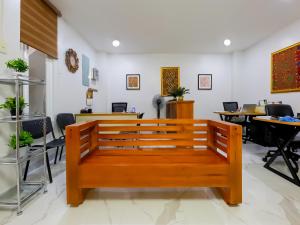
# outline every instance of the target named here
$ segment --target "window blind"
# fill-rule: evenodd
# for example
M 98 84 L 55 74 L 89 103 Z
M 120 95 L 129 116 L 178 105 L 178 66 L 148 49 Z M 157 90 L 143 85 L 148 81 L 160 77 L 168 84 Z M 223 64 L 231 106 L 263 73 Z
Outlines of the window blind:
M 53 58 L 57 58 L 57 13 L 46 3 L 42 0 L 21 0 L 21 27 L 20 36 L 21 42 L 34 48 L 44 53 Z

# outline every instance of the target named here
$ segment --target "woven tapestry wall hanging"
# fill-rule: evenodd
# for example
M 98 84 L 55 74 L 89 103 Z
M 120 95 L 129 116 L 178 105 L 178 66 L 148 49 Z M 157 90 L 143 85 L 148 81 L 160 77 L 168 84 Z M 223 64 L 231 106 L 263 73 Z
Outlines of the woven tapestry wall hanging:
M 300 43 L 295 44 L 279 51 L 272 53 L 271 84 L 271 93 L 278 93 L 289 92 L 300 91 Z
M 162 67 L 161 70 L 161 96 L 170 96 L 170 94 L 169 93 L 176 88 L 178 88 L 180 83 L 180 68 L 178 67 Z

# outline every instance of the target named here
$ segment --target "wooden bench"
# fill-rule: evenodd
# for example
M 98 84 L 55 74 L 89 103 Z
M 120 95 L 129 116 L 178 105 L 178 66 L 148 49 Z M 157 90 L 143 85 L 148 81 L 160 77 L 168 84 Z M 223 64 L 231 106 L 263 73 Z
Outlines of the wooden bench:
M 215 187 L 220 190 L 225 201 L 230 205 L 235 205 L 242 202 L 242 131 L 241 126 L 229 123 L 209 120 L 162 120 L 101 120 L 71 125 L 66 128 L 66 161 L 67 203 L 73 206 L 77 206 L 84 201 L 83 190 L 91 188 L 106 187 L 124 187 L 128 188 L 145 187 L 155 187 L 159 188 L 170 187 Z

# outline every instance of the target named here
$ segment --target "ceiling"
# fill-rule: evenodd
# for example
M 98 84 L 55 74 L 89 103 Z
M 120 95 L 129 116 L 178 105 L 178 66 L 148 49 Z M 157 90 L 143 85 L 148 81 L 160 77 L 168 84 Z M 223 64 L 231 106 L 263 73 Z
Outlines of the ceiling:
M 50 0 L 61 11 L 65 20 L 91 44 L 96 50 L 111 53 L 225 53 L 245 49 L 291 23 L 300 18 L 300 0 L 83 0 Z M 232 43 L 231 47 L 225 47 L 222 42 L 227 38 L 231 39 Z M 111 43 L 115 39 L 120 40 L 121 44 L 119 48 L 114 48 Z

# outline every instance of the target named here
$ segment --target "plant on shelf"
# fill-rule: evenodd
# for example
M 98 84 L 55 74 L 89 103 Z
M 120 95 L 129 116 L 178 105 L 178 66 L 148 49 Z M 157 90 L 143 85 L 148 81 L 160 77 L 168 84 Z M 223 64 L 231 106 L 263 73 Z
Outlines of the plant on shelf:
M 191 90 L 184 88 L 186 87 L 177 87 L 179 88 L 175 88 L 172 92 L 170 92 L 171 97 L 172 95 L 174 99 L 174 101 L 177 97 L 178 101 L 182 101 L 184 99 L 184 95 L 186 94 L 190 94 L 189 90 L 190 91 Z
M 0 109 L 5 109 L 10 110 L 11 116 L 16 116 L 16 98 L 14 97 L 8 97 L 4 103 L 2 104 L 0 104 Z M 23 109 L 29 104 L 25 103 L 24 97 L 20 96 L 22 97 L 19 97 L 19 115 L 22 115 L 23 111 Z
M 176 101 L 177 99 L 178 93 L 177 92 L 177 88 L 174 88 L 173 90 L 169 92 L 169 95 L 173 97 L 174 98 L 170 101 Z
M 21 131 L 19 137 L 19 147 L 24 147 L 32 144 L 33 142 L 33 138 L 31 134 L 32 133 L 30 133 L 26 131 Z M 15 135 L 11 135 L 8 146 L 12 149 L 15 150 L 17 146 L 16 145 L 16 135 L 14 134 Z
M 29 68 L 29 64 L 28 66 L 27 62 L 20 58 L 15 59 L 11 60 L 10 60 L 6 62 L 7 69 L 8 68 L 14 70 L 16 72 L 22 73 L 26 72 Z

